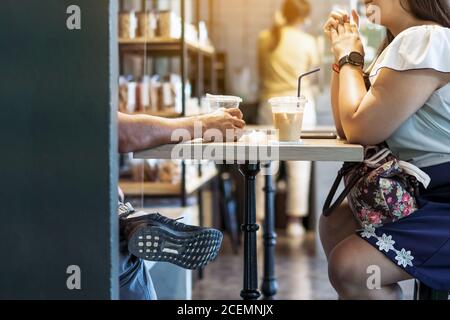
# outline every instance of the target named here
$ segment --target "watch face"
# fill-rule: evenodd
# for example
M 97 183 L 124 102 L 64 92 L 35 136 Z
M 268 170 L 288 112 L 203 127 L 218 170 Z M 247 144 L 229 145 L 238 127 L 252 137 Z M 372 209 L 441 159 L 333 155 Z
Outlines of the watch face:
M 349 56 L 349 60 L 358 65 L 363 65 L 364 63 L 364 57 L 360 54 L 356 52 L 352 52 Z

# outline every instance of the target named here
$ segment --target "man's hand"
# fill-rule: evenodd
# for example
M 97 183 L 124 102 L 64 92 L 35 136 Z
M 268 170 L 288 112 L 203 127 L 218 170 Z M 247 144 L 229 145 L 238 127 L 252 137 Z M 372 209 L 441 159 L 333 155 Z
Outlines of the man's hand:
M 243 116 L 242 112 L 238 108 L 228 109 L 224 109 L 222 108 L 212 113 L 201 116 L 199 118 L 202 123 L 203 133 L 203 138 L 207 141 L 230 141 L 236 141 L 242 136 L 245 125 L 245 121 L 242 120 Z

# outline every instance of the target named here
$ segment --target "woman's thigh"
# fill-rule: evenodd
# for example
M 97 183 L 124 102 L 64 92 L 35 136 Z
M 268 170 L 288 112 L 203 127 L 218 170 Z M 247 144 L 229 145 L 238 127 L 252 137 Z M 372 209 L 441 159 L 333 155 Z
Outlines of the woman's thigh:
M 376 248 L 363 239 L 356 235 L 352 235 L 339 243 L 331 252 L 329 259 L 330 280 L 333 282 L 333 278 L 338 281 L 363 287 L 367 286 L 367 282 L 371 276 L 378 272 L 381 286 L 385 286 L 398 283 L 398 282 L 411 279 L 412 277 L 402 269 L 395 264 Z
M 327 217 L 321 216 L 319 224 L 319 228 L 320 236 L 323 248 L 327 257 L 329 257 L 332 250 L 341 242 L 356 232 L 360 227 L 354 216 L 347 203 L 345 201 L 331 216 Z

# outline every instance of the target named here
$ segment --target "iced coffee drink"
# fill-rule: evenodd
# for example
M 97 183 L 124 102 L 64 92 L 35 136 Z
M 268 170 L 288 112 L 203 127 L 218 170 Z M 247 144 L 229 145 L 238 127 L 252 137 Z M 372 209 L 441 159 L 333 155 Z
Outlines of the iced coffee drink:
M 281 142 L 297 142 L 301 141 L 301 137 L 303 120 L 304 109 L 306 102 L 306 98 L 286 97 L 274 98 L 269 101 L 272 107 L 273 117 L 273 123 L 277 132 L 278 140 Z

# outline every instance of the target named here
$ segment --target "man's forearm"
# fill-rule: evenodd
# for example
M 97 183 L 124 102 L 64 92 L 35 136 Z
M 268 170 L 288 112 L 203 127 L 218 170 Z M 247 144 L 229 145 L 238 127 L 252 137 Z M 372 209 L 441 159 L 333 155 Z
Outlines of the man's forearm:
M 190 118 L 170 119 L 145 115 L 130 115 L 119 113 L 118 115 L 119 129 L 119 152 L 122 153 L 132 152 L 146 149 L 169 143 L 180 142 L 178 141 L 172 141 L 172 135 L 175 130 L 182 129 L 187 134 L 189 134 L 191 139 L 194 138 L 194 128 L 195 122 L 200 120 L 195 118 Z

